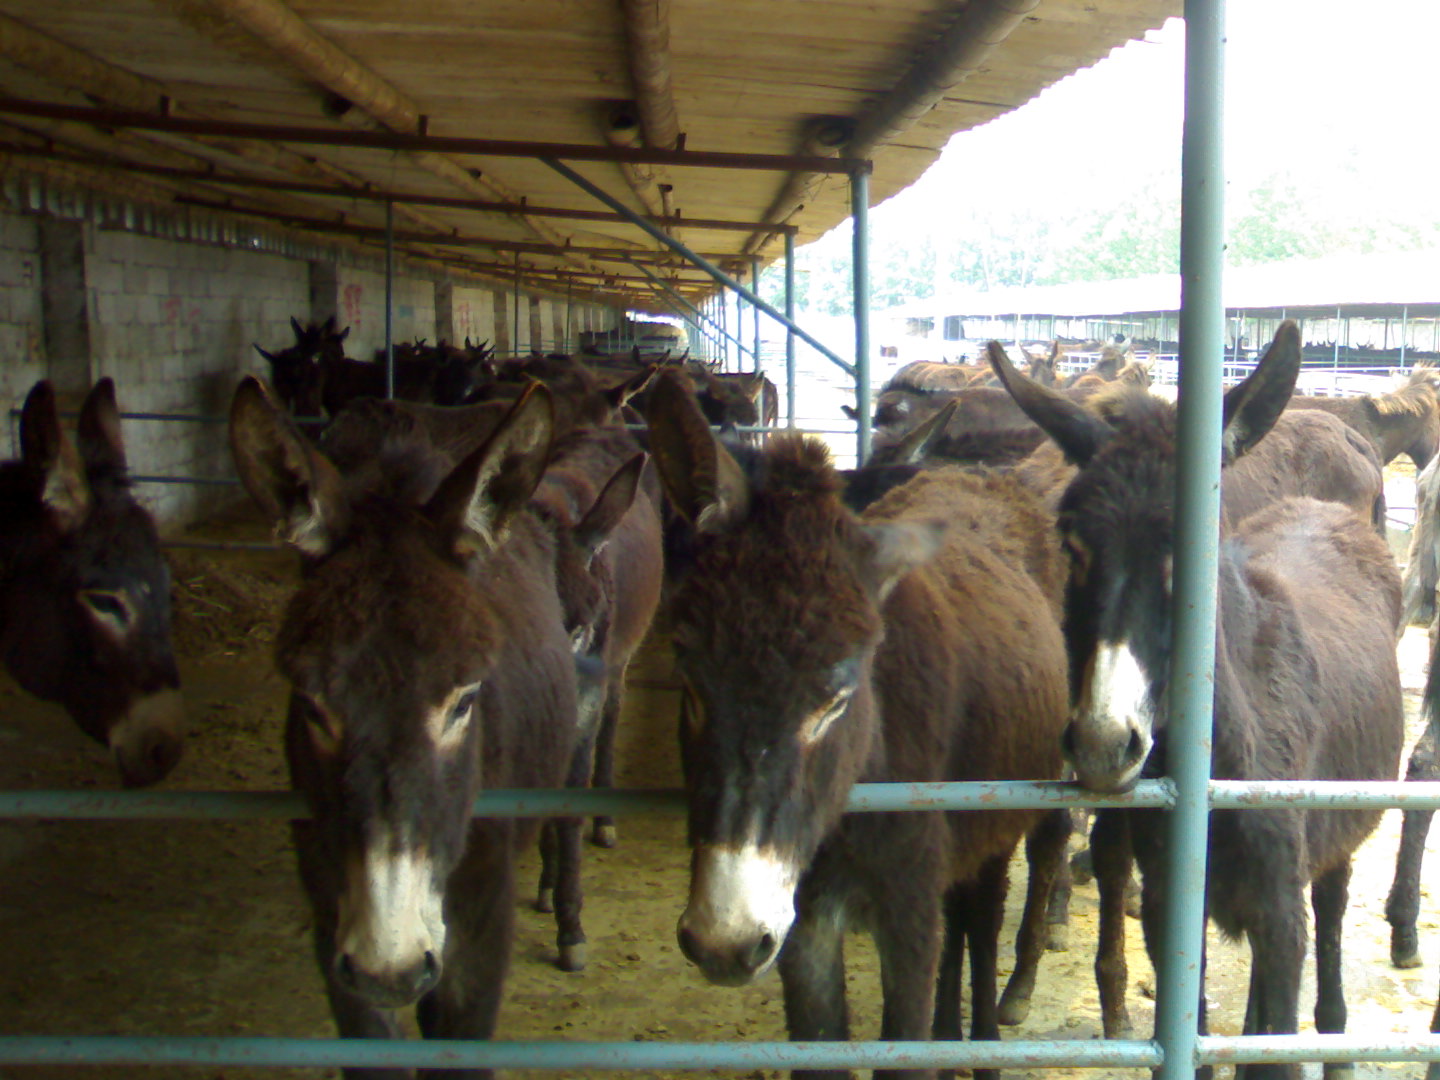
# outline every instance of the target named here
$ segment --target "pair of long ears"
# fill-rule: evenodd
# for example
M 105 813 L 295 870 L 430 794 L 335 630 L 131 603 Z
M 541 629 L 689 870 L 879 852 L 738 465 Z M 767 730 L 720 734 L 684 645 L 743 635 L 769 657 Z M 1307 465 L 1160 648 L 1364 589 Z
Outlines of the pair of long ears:
M 52 383 L 42 379 L 30 391 L 23 406 L 20 425 L 21 461 L 41 477 L 41 499 L 63 529 L 73 528 L 87 513 L 91 497 L 87 469 L 122 477 L 128 469 L 113 381 L 108 376 L 98 381 L 84 399 L 77 427 L 78 450 L 63 428 Z
M 1282 322 L 1262 360 L 1248 377 L 1225 394 L 1223 408 L 1222 460 L 1229 464 L 1253 447 L 1271 428 L 1290 401 L 1300 367 L 1302 353 L 1298 326 L 1292 319 Z M 1109 423 L 1060 392 L 1044 386 L 1020 373 L 1011 363 L 1002 345 L 992 340 L 987 347 L 987 357 L 998 377 L 1024 412 L 1056 442 L 1071 463 L 1084 466 L 1115 432 Z
M 275 527 L 278 537 L 308 555 L 326 554 L 350 527 L 351 509 L 341 474 L 331 462 L 305 439 L 258 379 L 248 376 L 236 391 L 230 418 L 231 448 L 242 483 Z M 502 542 L 511 519 L 527 504 L 547 464 L 554 430 L 553 402 L 548 390 L 537 382 L 528 387 L 488 439 L 452 469 L 421 510 L 458 556 L 492 549 Z
M 650 444 L 665 493 L 678 512 L 697 533 L 719 535 L 737 526 L 748 514 L 752 495 L 749 481 L 740 465 L 716 438 L 682 375 L 668 369 L 657 376 L 646 407 Z M 942 522 L 863 522 L 859 527 L 869 540 L 867 572 L 874 581 L 878 596 L 883 599 L 904 574 L 932 558 L 943 544 L 946 527 Z

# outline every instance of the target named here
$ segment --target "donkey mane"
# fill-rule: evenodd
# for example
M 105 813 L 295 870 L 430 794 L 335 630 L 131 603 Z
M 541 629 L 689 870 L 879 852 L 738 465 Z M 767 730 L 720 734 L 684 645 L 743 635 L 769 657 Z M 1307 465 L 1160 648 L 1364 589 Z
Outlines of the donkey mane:
M 1424 417 L 1436 408 L 1436 391 L 1429 379 L 1417 380 L 1413 374 L 1410 382 L 1393 392 L 1364 399 L 1381 416 L 1407 416 Z

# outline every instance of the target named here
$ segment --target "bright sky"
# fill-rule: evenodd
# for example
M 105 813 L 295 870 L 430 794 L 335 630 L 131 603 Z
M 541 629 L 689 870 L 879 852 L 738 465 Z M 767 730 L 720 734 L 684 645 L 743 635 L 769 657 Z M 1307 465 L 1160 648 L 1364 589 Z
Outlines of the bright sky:
M 1283 168 L 1299 173 L 1323 170 L 1334 179 L 1336 197 L 1384 200 L 1388 206 L 1421 205 L 1440 217 L 1435 194 L 1440 182 L 1440 86 L 1433 53 L 1440 38 L 1440 3 L 1432 0 L 1270 0 L 1237 0 L 1227 5 L 1226 97 L 1226 161 L 1231 184 L 1243 185 Z M 1142 175 L 1178 168 L 1183 106 L 1184 26 L 1173 20 L 1144 41 L 1130 44 L 1096 66 L 1065 80 L 1022 108 L 979 129 L 955 137 L 941 159 L 921 181 L 893 201 L 890 213 L 934 213 L 935 201 L 1034 198 L 1052 203 L 1099 185 L 1123 189 Z

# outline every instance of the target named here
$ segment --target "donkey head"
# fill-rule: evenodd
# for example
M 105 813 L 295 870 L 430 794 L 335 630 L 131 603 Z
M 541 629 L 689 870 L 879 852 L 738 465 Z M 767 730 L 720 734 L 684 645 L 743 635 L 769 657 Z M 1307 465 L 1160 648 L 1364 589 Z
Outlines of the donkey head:
M 170 636 L 170 577 L 152 518 L 133 498 L 126 476 L 126 461 L 113 383 L 107 377 L 96 384 L 84 401 L 78 426 L 79 452 L 62 429 L 51 384 L 39 382 L 27 397 L 21 416 L 22 460 L 4 467 L 26 492 L 10 527 L 0 526 L 6 581 L 0 588 L 0 638 L 7 667 L 26 690 L 64 706 L 84 732 L 110 747 L 125 786 L 147 785 L 167 776 L 182 754 L 184 711 Z
M 1127 402 L 1110 402 L 1115 425 L 1017 373 L 997 344 L 990 344 L 990 362 L 1023 410 L 1057 442 L 1079 471 L 1061 499 L 1059 525 L 1071 563 L 1065 603 L 1065 633 L 1070 659 L 1072 713 L 1062 743 L 1081 783 L 1092 790 L 1114 792 L 1134 787 L 1164 722 L 1172 637 L 1170 586 L 1174 545 L 1175 409 L 1141 392 Z M 1287 320 L 1254 373 L 1224 396 L 1223 463 L 1228 464 L 1259 442 L 1288 403 L 1301 360 L 1297 325 Z
M 692 869 L 689 901 L 677 928 L 682 951 L 713 982 L 738 986 L 772 966 L 794 920 L 796 886 L 822 841 L 838 822 L 847 795 L 872 751 L 878 721 L 871 683 L 872 659 L 882 635 L 881 603 L 899 577 L 934 550 L 933 537 L 901 524 L 865 524 L 844 509 L 839 500 L 841 482 L 822 443 L 783 435 L 752 457 L 752 476 L 712 436 L 703 413 L 678 376 L 667 371 L 658 378 L 649 402 L 650 445 L 666 492 L 689 532 L 669 602 L 676 659 L 686 685 L 679 738 L 688 791 Z
M 334 976 L 347 989 L 382 1007 L 400 1007 L 428 992 L 440 978 L 446 937 L 443 889 L 463 850 L 472 804 L 481 784 L 479 747 L 483 728 L 497 701 L 487 683 L 507 631 L 493 591 L 514 569 L 506 554 L 507 536 L 530 498 L 548 456 L 552 418 L 549 396 L 539 387 L 522 396 L 487 442 L 454 466 L 432 454 L 397 454 L 409 472 L 381 490 L 353 491 L 330 462 L 298 433 L 253 378 L 238 389 L 231 412 L 231 442 L 241 479 L 282 536 L 304 555 L 302 582 L 284 617 L 277 644 L 277 666 L 291 685 L 286 747 L 294 782 L 311 804 L 313 841 L 336 865 L 338 901 Z

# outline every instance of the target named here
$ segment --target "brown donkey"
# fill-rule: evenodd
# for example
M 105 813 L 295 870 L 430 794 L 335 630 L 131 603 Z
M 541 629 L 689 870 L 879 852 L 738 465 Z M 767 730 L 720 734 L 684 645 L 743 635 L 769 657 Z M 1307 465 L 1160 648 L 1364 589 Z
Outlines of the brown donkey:
M 400 1031 L 394 1010 L 418 1002 L 419 1029 L 429 1038 L 488 1038 L 494 1030 L 508 961 L 514 905 L 513 858 L 520 844 L 533 842 L 534 827 L 513 819 L 473 819 L 470 808 L 480 789 L 560 787 L 570 759 L 575 723 L 575 666 L 554 585 L 554 538 L 528 507 L 550 452 L 552 414 L 548 392 L 538 386 L 521 398 L 484 443 L 456 463 L 419 441 L 376 445 L 378 467 L 353 484 L 298 433 L 254 379 L 238 389 L 231 413 L 231 444 L 242 481 L 283 537 L 303 554 L 302 583 L 287 609 L 277 641 L 277 664 L 292 686 L 285 740 L 293 785 L 305 795 L 312 817 L 293 826 L 300 871 L 313 910 L 315 951 L 340 1033 L 348 1037 L 393 1037 Z M 352 1080 L 408 1077 L 408 1070 L 345 1070 Z M 482 1077 L 489 1071 L 441 1070 L 428 1076 Z
M 1224 779 L 1386 780 L 1396 775 L 1403 734 L 1401 699 L 1393 636 L 1399 612 L 1399 579 L 1388 547 L 1361 516 L 1336 503 L 1291 496 L 1221 530 L 1212 773 Z M 1061 500 L 1059 520 L 1072 565 L 1065 608 L 1065 637 L 1070 656 L 1072 715 L 1065 733 L 1065 751 L 1083 785 L 1096 791 L 1127 791 L 1140 777 L 1164 775 L 1171 638 L 1170 591 L 1176 461 L 1174 408 L 1153 398 L 1113 423 L 1020 375 L 997 348 L 991 362 L 1020 404 L 1080 468 Z M 1317 1031 L 1343 1032 L 1347 1016 L 1341 981 L 1340 933 L 1348 894 L 1351 855 L 1380 819 L 1379 810 L 1217 810 L 1210 819 L 1207 913 L 1230 936 L 1246 935 L 1253 955 L 1245 1034 L 1295 1033 L 1306 932 L 1304 888 L 1308 883 L 1316 927 Z M 1165 885 L 1163 812 L 1101 811 L 1092 840 L 1101 895 L 1101 943 L 1097 966 L 1107 1036 L 1125 1029 L 1123 952 L 1115 952 L 1124 875 L 1103 854 L 1131 844 L 1143 874 L 1142 918 L 1148 950 L 1156 960 Z M 1300 364 L 1299 330 L 1287 320 L 1255 372 L 1225 395 L 1224 461 L 1227 466 L 1262 440 L 1288 401 Z M 1245 1079 L 1299 1076 L 1295 1066 L 1269 1063 L 1238 1068 Z M 1344 1066 L 1326 1064 L 1326 1075 L 1339 1075 Z M 1204 1032 L 1203 988 L 1198 1012 Z
M 0 655 L 12 675 L 27 692 L 63 706 L 86 734 L 109 747 L 125 786 L 145 786 L 166 777 L 182 755 L 184 708 L 170 634 L 170 578 L 153 520 L 130 490 L 113 381 L 103 377 L 86 396 L 78 424 L 78 451 L 62 428 L 51 383 L 38 382 L 27 397 L 20 422 L 21 460 L 0 464 Z
M 972 950 L 972 1037 L 997 1039 L 996 957 L 1008 859 L 1020 839 L 1047 815 L 1025 811 L 841 815 L 855 782 L 1055 778 L 1060 771 L 1059 736 L 1065 717 L 1065 662 L 1060 632 L 1043 580 L 1059 581 L 1059 556 L 1036 501 L 1007 477 L 949 469 L 924 473 L 857 517 L 840 502 L 841 481 L 821 443 L 784 434 L 753 455 L 746 471 L 712 435 L 697 404 L 673 376 L 663 374 L 649 400 L 651 447 L 666 493 L 689 531 L 669 548 L 676 555 L 667 596 L 677 662 L 686 684 L 680 742 L 688 792 L 692 871 L 689 900 L 677 927 L 681 950 L 715 984 L 745 984 L 779 963 L 789 1035 L 796 1040 L 845 1040 L 849 1034 L 842 941 L 847 923 L 870 928 L 883 961 L 883 1039 L 956 1037 L 959 1002 L 935 1009 L 942 927 Z M 905 1070 L 880 1075 L 917 1078 L 929 1072 Z

